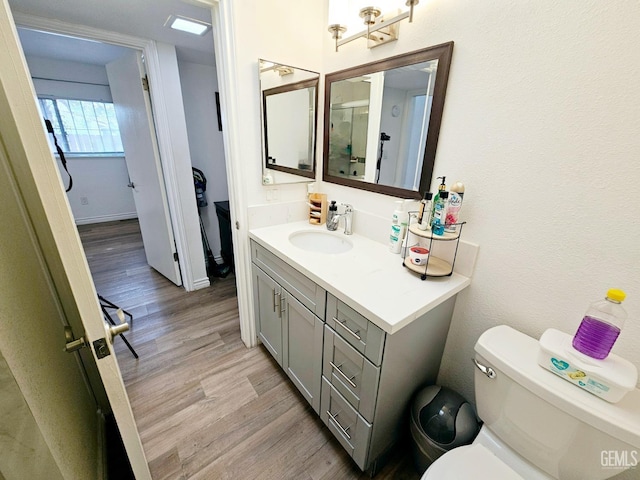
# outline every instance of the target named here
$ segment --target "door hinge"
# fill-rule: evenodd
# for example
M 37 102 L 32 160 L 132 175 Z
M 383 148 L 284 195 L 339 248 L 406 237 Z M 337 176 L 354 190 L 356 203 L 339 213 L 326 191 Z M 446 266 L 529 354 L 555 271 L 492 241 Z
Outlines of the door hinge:
M 177 252 L 174 252 L 173 255 L 174 261 L 178 262 L 179 261 L 179 257 Z
M 147 74 L 146 76 L 141 79 L 142 81 L 142 86 L 145 91 L 149 91 L 149 82 Z

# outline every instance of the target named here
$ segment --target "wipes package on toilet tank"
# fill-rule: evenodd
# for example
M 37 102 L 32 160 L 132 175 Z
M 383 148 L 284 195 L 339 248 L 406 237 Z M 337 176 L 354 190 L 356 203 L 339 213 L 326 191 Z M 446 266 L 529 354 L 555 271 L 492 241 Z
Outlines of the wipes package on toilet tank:
M 597 360 L 581 353 L 572 346 L 573 336 L 554 329 L 549 329 L 544 332 L 539 341 L 540 347 L 538 358 L 539 365 L 575 385 L 611 403 L 615 403 L 621 400 L 627 393 L 635 388 L 638 380 L 637 368 L 630 362 L 614 354 L 609 354 L 604 360 Z

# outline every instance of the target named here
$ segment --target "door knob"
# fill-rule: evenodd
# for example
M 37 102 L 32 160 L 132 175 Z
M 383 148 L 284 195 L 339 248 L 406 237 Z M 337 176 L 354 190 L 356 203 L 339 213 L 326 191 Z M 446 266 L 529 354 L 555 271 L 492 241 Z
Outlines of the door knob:
M 130 329 L 129 323 L 125 322 L 125 317 L 124 313 L 122 309 L 117 309 L 116 314 L 120 321 L 120 325 L 110 325 L 105 322 L 105 329 L 107 337 L 112 345 L 114 337 L 125 332 Z
M 66 342 L 64 350 L 68 353 L 74 352 L 88 345 L 84 337 L 80 337 L 79 339 L 75 339 L 72 330 L 71 326 L 65 326 L 64 328 L 65 340 Z

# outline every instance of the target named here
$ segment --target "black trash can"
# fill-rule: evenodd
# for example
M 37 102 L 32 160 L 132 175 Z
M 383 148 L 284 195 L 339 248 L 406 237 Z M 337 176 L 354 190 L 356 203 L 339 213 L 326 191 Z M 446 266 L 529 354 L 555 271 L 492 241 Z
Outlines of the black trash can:
M 480 429 L 480 424 L 476 416 L 473 406 L 464 399 L 461 395 L 454 391 L 444 387 L 433 385 L 420 390 L 414 397 L 411 408 L 410 421 L 414 461 L 416 469 L 421 473 L 425 471 L 431 463 L 448 451 L 459 446 L 469 444 L 474 440 Z

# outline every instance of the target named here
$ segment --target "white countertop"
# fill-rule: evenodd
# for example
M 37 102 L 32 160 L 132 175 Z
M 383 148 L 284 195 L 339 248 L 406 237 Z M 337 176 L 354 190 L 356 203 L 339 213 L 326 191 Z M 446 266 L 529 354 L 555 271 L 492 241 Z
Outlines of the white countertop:
M 470 278 L 454 273 L 448 277 L 420 279 L 419 275 L 402 266 L 402 255 L 391 253 L 387 246 L 355 233 L 346 237 L 354 246 L 349 252 L 338 254 L 315 253 L 296 247 L 289 242 L 289 234 L 301 231 L 321 231 L 344 237 L 342 230 L 328 232 L 325 225 L 315 227 L 304 221 L 249 230 L 249 237 L 299 271 L 388 333 L 394 333 L 470 285 Z

